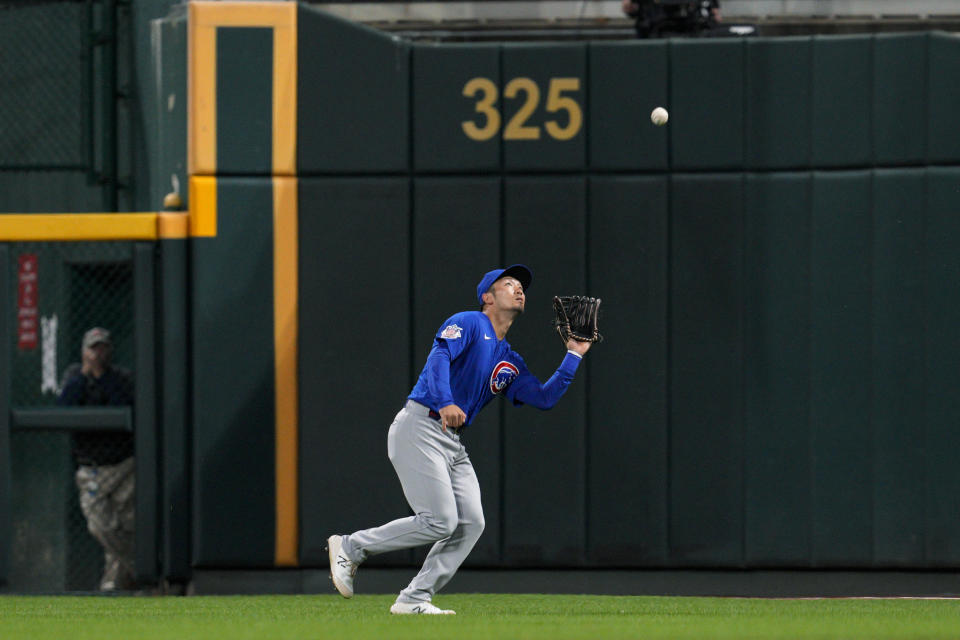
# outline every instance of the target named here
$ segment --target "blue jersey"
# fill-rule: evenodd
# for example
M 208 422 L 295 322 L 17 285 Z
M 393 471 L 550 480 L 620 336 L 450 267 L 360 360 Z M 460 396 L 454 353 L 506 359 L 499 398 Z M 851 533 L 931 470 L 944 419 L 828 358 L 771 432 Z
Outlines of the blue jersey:
M 514 351 L 506 340 L 498 340 L 489 318 L 478 311 L 456 313 L 446 321 L 438 331 L 423 371 L 408 398 L 435 410 L 454 403 L 466 413 L 465 424 L 470 424 L 479 411 L 497 395 L 503 395 L 516 405 L 527 403 L 542 409 L 548 409 L 555 405 L 572 381 L 581 357 L 569 351 L 558 369 L 546 383 L 541 383 L 528 369 L 522 357 Z

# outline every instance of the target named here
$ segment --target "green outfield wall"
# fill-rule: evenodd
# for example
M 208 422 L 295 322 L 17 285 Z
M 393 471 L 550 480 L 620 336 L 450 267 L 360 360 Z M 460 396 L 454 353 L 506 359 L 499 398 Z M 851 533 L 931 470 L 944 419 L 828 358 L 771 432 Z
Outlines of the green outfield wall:
M 936 459 L 954 443 L 947 378 L 959 354 L 941 325 L 954 312 L 948 285 L 956 261 L 941 253 L 956 204 L 960 144 L 950 111 L 960 105 L 951 77 L 960 51 L 960 40 L 947 34 L 560 44 L 413 44 L 389 39 L 301 7 L 298 164 L 301 218 L 319 231 L 300 248 L 322 247 L 301 264 L 301 389 L 313 389 L 301 407 L 301 563 L 322 566 L 324 537 L 405 514 L 405 507 L 383 455 L 383 433 L 423 364 L 433 332 L 452 311 L 472 307 L 472 287 L 487 265 L 524 261 L 536 271 L 530 307 L 510 336 L 537 375 L 549 376 L 563 352 L 548 329 L 551 294 L 583 290 L 604 299 L 607 341 L 594 350 L 562 403 L 550 412 L 491 406 L 466 436 L 482 486 L 488 529 L 468 563 L 477 566 L 753 567 L 955 567 L 959 525 L 949 517 L 960 475 Z M 327 337 L 340 320 L 322 313 L 343 282 L 348 305 L 364 316 L 357 326 L 358 351 L 331 349 Z M 670 125 L 654 128 L 647 115 L 657 104 L 670 108 Z M 357 56 L 334 56 L 350 33 L 363 43 Z M 318 272 L 343 274 L 332 283 L 307 284 Z
M 561 404 L 547 413 L 494 401 L 463 436 L 481 483 L 487 527 L 467 566 L 538 568 L 862 568 L 955 569 L 960 567 L 960 475 L 953 453 L 960 445 L 960 344 L 957 340 L 960 221 L 960 87 L 960 37 L 944 34 L 639 41 L 427 44 L 405 41 L 295 3 L 192 2 L 151 25 L 151 83 L 142 174 L 152 200 L 178 187 L 189 214 L 182 234 L 156 234 L 154 306 L 137 298 L 139 313 L 151 315 L 156 377 L 153 448 L 159 516 L 144 543 L 156 549 L 159 573 L 182 581 L 196 569 L 323 568 L 325 537 L 403 517 L 410 512 L 386 455 L 386 431 L 424 363 L 435 331 L 455 311 L 475 308 L 475 282 L 493 266 L 522 261 L 534 270 L 527 311 L 511 330 L 510 341 L 541 380 L 550 376 L 565 351 L 550 327 L 552 295 L 584 293 L 603 298 L 602 342 L 589 353 Z M 424 549 L 371 558 L 371 566 L 407 566 L 423 560 Z M 671 111 L 667 127 L 652 126 L 648 113 L 658 105 Z M 15 287 L 0 269 L 8 312 Z M 0 416 L 0 457 L 11 427 Z M 0 473 L 0 513 L 10 481 Z

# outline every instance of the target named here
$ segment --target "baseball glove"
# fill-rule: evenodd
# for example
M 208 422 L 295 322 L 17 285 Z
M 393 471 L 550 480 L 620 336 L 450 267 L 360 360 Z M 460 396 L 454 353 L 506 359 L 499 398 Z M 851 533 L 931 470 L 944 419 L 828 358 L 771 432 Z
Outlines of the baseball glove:
M 599 342 L 603 339 L 598 330 L 598 315 L 601 299 L 583 296 L 555 296 L 553 300 L 555 315 L 553 324 L 565 345 L 570 338 L 582 342 Z

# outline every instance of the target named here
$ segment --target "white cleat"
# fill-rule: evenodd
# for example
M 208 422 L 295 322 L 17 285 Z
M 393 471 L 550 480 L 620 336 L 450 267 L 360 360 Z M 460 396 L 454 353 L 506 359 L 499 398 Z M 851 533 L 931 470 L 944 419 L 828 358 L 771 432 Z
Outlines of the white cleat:
M 350 598 L 354 595 L 353 584 L 354 577 L 358 568 L 357 564 L 351 561 L 342 551 L 342 535 L 332 535 L 327 540 L 327 546 L 330 564 L 330 576 L 338 592 L 345 598 Z
M 407 603 L 395 602 L 390 609 L 390 614 L 416 614 L 439 615 L 455 615 L 456 611 L 441 609 L 429 602 L 415 603 Z

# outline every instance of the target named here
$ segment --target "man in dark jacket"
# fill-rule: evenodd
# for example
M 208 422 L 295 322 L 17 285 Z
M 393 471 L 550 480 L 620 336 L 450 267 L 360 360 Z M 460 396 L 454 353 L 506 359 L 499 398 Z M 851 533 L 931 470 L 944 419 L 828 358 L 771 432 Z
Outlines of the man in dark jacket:
M 104 571 L 99 587 L 103 591 L 132 588 L 134 584 L 134 444 L 132 432 L 75 432 L 73 439 L 73 451 L 77 464 L 76 479 L 82 511 L 87 521 L 88 529 L 104 548 Z M 85 332 L 82 343 L 82 362 L 71 365 L 66 371 L 58 404 L 86 406 L 133 406 L 133 379 L 130 371 L 112 365 L 113 346 L 108 330 L 97 327 Z

